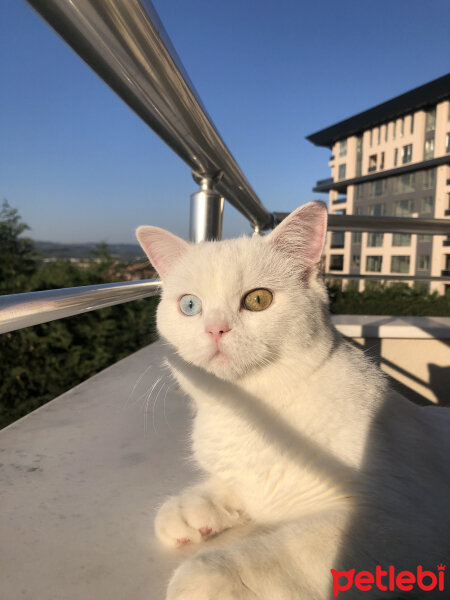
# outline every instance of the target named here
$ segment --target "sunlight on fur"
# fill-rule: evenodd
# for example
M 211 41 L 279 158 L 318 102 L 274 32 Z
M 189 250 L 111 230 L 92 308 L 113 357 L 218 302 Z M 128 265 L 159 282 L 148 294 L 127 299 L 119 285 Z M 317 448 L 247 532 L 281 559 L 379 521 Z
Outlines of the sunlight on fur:
M 176 549 L 197 544 L 200 551 L 185 561 L 174 573 L 167 591 L 167 600 L 295 600 L 329 600 L 337 595 L 331 572 L 375 572 L 378 566 L 415 572 L 419 564 L 431 571 L 450 557 L 450 412 L 444 408 L 416 406 L 390 390 L 384 376 L 367 355 L 348 344 L 332 326 L 328 308 L 328 296 L 318 268 L 326 234 L 326 206 L 316 201 L 298 208 L 268 235 L 193 245 L 157 227 L 143 226 L 137 229 L 137 238 L 163 280 L 163 291 L 157 314 L 157 328 L 167 344 L 167 363 L 176 381 L 192 400 L 195 410 L 191 440 L 193 457 L 204 474 L 202 481 L 165 500 L 155 519 L 155 534 L 163 545 Z M 399 588 L 385 590 L 373 582 L 362 591 L 355 585 L 342 586 L 339 597 L 346 599 L 400 598 Z M 156 381 L 141 397 L 148 413 L 173 382 Z M 255 527 L 241 539 L 230 538 L 222 547 L 208 546 L 220 533 L 250 524 Z M 414 586 L 407 598 L 446 598 L 450 593 L 450 583 L 447 592 Z

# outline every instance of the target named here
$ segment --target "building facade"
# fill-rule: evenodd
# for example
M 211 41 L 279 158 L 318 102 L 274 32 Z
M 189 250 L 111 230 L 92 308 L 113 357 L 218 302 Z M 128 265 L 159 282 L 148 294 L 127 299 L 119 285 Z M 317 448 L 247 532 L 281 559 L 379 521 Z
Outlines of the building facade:
M 450 218 L 450 78 L 449 74 L 307 137 L 314 144 L 331 148 L 332 154 L 329 163 L 332 178 L 318 182 L 313 191 L 329 193 L 329 209 L 331 214 L 346 214 L 435 218 Z M 330 273 L 356 275 L 360 274 L 400 276 L 433 277 L 450 276 L 450 237 L 399 233 L 349 233 L 333 232 L 327 239 L 325 270 Z M 441 293 L 450 288 L 450 282 L 431 282 L 428 287 Z

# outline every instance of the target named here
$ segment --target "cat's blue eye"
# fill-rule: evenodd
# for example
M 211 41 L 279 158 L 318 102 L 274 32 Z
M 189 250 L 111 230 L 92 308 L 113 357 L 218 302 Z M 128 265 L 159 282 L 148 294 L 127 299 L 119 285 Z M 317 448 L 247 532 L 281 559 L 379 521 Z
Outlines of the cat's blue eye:
M 179 302 L 180 308 L 183 313 L 188 316 L 193 316 L 201 312 L 202 308 L 202 304 L 200 299 L 194 295 L 189 294 L 182 296 Z

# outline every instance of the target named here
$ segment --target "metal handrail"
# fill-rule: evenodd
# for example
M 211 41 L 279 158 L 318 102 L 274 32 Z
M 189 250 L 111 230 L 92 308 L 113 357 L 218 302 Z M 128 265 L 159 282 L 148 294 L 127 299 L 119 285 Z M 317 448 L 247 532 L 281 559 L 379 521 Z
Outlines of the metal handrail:
M 156 295 L 160 290 L 162 281 L 155 279 L 85 286 L 0 296 L 0 333 L 5 333 L 15 330 L 119 304 Z
M 357 274 L 334 272 L 327 272 L 322 274 L 324 279 L 361 280 L 391 281 L 396 282 L 408 282 L 412 281 L 423 282 L 450 282 L 450 277 L 440 276 L 430 276 L 426 275 L 422 276 L 416 275 L 394 275 L 378 273 L 379 274 Z
M 26 0 L 75 51 L 126 103 L 151 128 L 179 155 L 198 176 L 213 178 L 223 174 L 215 189 L 249 220 L 256 227 L 262 230 L 272 227 L 273 218 L 263 205 L 245 177 L 206 112 L 198 95 L 188 77 L 150 0 Z
M 328 230 L 339 232 L 345 231 L 358 232 L 405 233 L 420 234 L 443 235 L 450 235 L 450 219 L 434 219 L 410 217 L 366 216 L 358 215 L 340 215 L 328 214 Z M 274 212 L 274 217 L 277 222 L 281 221 L 289 215 L 289 213 Z
M 161 290 L 162 283 L 159 279 L 87 286 L 0 296 L 0 334 L 26 327 L 137 299 L 155 295 Z M 329 231 L 364 231 L 401 232 L 438 235 L 450 235 L 450 219 L 425 219 L 401 217 L 383 217 L 340 215 L 329 215 Z M 325 273 L 324 278 L 358 279 L 441 281 L 450 281 L 450 277 L 439 277 L 408 275 L 377 275 Z M 276 213 L 277 220 L 281 220 L 289 213 Z

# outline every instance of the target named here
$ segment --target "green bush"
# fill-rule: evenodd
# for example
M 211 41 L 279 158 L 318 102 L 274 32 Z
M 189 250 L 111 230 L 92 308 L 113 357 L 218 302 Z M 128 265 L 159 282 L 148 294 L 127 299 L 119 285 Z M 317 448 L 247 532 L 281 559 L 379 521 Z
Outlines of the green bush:
M 436 292 L 429 294 L 425 285 L 418 283 L 413 288 L 404 283 L 385 284 L 369 282 L 364 291 L 358 292 L 355 286 L 351 285 L 345 289 L 338 283 L 328 284 L 330 299 L 330 309 L 332 313 L 337 314 L 393 315 L 404 316 L 450 316 L 450 293 L 448 292 L 444 295 L 440 295 Z
M 94 311 L 80 315 L 27 328 L 0 335 L 0 427 L 5 426 L 122 358 L 150 343 L 156 338 L 155 325 L 155 314 L 158 298 L 152 297 Z M 4 202 L 0 216 L 0 270 L 2 294 L 88 285 L 123 280 L 123 265 L 117 264 L 104 244 L 99 244 L 96 253 L 96 261 L 92 261 L 88 268 L 81 268 L 67 261 L 59 261 L 41 264 L 31 241 L 18 237 L 26 228 L 15 210 Z
M 80 315 L 11 332 L 0 336 L 0 428 L 31 411 L 110 365 L 155 340 L 154 314 L 158 298 L 148 298 L 91 312 Z

